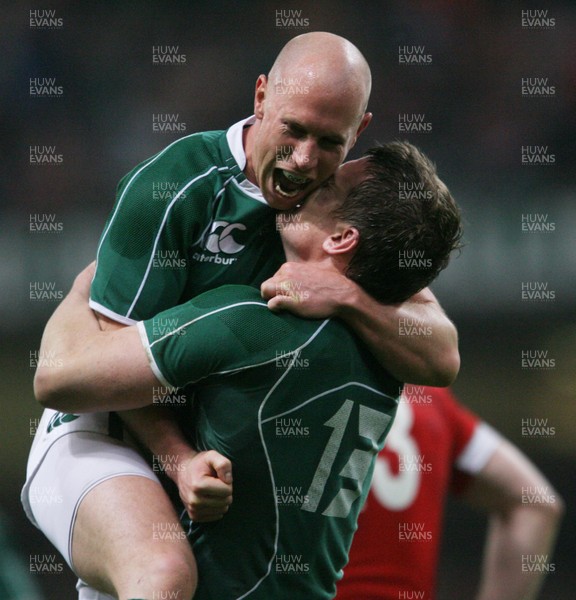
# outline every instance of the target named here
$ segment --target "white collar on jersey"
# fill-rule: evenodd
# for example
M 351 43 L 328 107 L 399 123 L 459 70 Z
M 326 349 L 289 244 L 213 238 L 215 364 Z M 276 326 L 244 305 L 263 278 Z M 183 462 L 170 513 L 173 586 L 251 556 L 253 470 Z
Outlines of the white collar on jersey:
M 243 137 L 242 133 L 245 126 L 252 125 L 256 120 L 254 115 L 236 123 L 229 128 L 226 134 L 227 141 L 231 151 L 232 155 L 240 168 L 243 171 L 246 165 L 246 157 L 243 145 Z M 259 188 L 247 179 L 237 184 L 246 194 L 266 204 L 267 203 Z

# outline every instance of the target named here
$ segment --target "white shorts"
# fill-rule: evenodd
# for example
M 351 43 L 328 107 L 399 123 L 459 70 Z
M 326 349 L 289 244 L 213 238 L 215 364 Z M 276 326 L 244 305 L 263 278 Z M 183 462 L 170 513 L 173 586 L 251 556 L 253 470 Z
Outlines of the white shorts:
M 86 494 L 97 485 L 113 477 L 135 475 L 158 481 L 150 466 L 133 448 L 109 436 L 109 413 L 78 415 L 65 415 L 49 409 L 44 411 L 31 450 L 27 468 L 27 478 L 21 497 L 25 512 L 32 523 L 42 531 L 62 555 L 73 571 L 71 552 L 72 534 L 79 506 Z M 108 595 L 90 595 L 86 589 L 79 596 L 83 599 L 108 599 Z

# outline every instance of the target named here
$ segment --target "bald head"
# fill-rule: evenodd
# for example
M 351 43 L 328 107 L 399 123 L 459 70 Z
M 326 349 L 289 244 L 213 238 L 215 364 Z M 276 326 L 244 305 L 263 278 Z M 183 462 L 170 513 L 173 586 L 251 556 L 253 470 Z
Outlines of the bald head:
M 370 92 L 371 82 L 370 70 L 363 56 L 353 44 L 341 37 L 326 32 L 315 32 L 301 35 L 293 39 L 282 49 L 268 76 L 260 75 L 256 84 L 254 103 L 255 122 L 245 133 L 244 146 L 247 160 L 245 169 L 248 179 L 258 185 L 269 204 L 274 208 L 282 210 L 293 208 L 334 173 L 371 119 L 372 115 L 365 112 Z
M 371 73 L 368 63 L 357 47 L 343 37 L 327 32 L 310 32 L 291 39 L 280 52 L 269 73 L 271 83 L 279 82 L 298 81 L 301 88 L 314 88 L 334 92 L 348 96 L 358 102 L 358 113 L 359 119 L 366 110 L 371 89 Z

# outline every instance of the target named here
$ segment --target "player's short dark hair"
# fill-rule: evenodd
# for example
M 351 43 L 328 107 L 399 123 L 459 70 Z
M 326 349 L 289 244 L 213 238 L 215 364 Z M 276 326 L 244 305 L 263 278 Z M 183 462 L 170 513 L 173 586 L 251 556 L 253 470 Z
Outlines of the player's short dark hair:
M 462 234 L 460 211 L 448 188 L 438 177 L 433 163 L 414 146 L 406 142 L 395 141 L 370 149 L 365 153 L 369 158 L 367 169 L 368 178 L 352 189 L 345 200 L 334 210 L 334 216 L 357 228 L 360 235 L 359 243 L 345 274 L 364 288 L 367 292 L 380 301 L 388 303 L 402 302 L 428 285 L 448 264 L 451 252 L 459 247 Z

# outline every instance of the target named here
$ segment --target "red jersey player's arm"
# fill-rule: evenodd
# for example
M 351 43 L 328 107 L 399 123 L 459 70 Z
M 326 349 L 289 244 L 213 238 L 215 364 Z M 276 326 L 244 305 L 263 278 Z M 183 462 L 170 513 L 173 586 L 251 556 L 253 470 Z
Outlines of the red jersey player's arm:
M 319 269 L 312 265 L 289 262 L 284 264 L 274 276 L 263 283 L 261 287 L 262 294 L 272 310 L 289 310 L 302 317 L 314 318 L 341 317 L 363 339 L 383 367 L 398 380 L 419 385 L 449 386 L 457 375 L 460 364 L 457 332 L 454 325 L 446 315 L 431 290 L 426 288 L 400 304 L 381 304 L 364 291 L 361 287 L 336 270 Z M 427 335 L 402 335 L 403 323 L 416 323 Z
M 40 359 L 34 382 L 35 397 L 43 406 L 67 412 L 81 412 L 119 410 L 140 407 L 145 408 L 118 413 L 133 433 L 157 457 L 169 457 L 170 468 L 165 470 L 175 481 L 185 506 L 193 519 L 200 521 L 212 521 L 223 515 L 231 501 L 232 483 L 231 464 L 228 459 L 214 451 L 198 453 L 188 444 L 170 410 L 165 407 L 147 406 L 152 403 L 155 388 L 161 385 L 152 370 L 135 326 L 124 326 L 104 318 L 99 319 L 88 305 L 88 296 L 93 269 L 92 264 L 77 277 L 71 290 L 48 321 L 41 343 L 40 356 L 50 357 L 49 361 Z
M 549 560 L 564 509 L 563 501 L 543 475 L 521 451 L 503 438 L 489 461 L 468 486 L 462 497 L 467 503 L 488 513 L 489 521 L 482 573 L 477 600 L 531 600 L 536 598 L 546 572 L 545 563 Z M 534 569 L 534 561 L 538 562 L 539 569 Z

